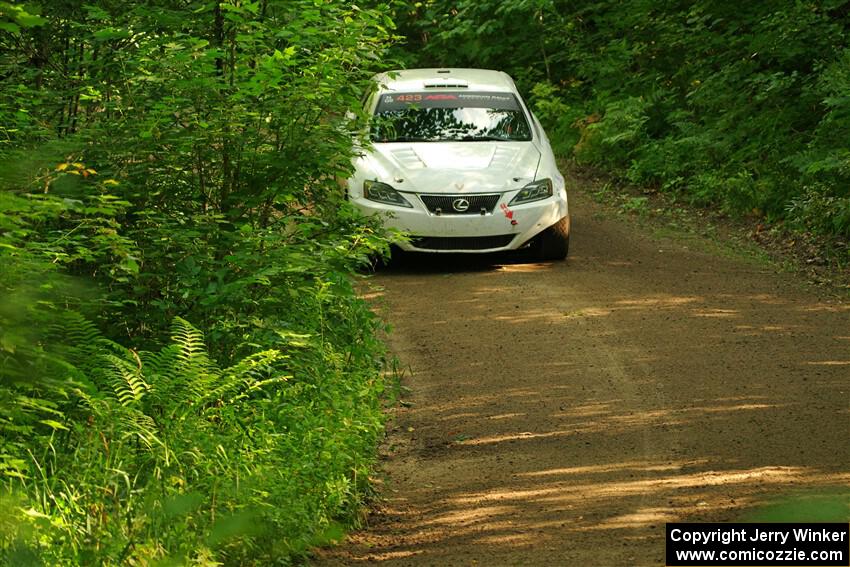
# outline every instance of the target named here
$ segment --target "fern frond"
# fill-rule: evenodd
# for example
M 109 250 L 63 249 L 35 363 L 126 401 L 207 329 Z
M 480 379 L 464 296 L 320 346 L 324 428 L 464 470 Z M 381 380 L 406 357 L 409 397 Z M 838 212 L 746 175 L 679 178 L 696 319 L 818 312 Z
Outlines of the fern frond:
M 172 333 L 171 337 L 173 342 L 180 347 L 180 355 L 181 360 L 195 364 L 202 365 L 209 364 L 209 359 L 206 351 L 206 347 L 203 334 L 187 321 L 179 317 L 175 317 L 172 326 Z
M 121 421 L 124 431 L 121 439 L 134 438 L 138 439 L 150 452 L 158 448 L 163 450 L 162 458 L 167 464 L 171 456 L 171 452 L 166 444 L 160 437 L 158 433 L 158 428 L 154 420 L 149 416 L 132 408 L 128 408 L 122 417 Z
M 156 352 L 143 351 L 139 353 L 146 375 L 153 385 L 160 380 L 167 382 L 174 381 L 177 371 L 181 351 L 179 345 L 171 344 Z
M 156 352 L 143 351 L 139 353 L 146 375 L 154 387 L 160 381 L 169 382 L 173 382 L 180 357 L 180 349 L 178 345 L 171 344 Z
M 172 329 L 172 339 L 177 349 L 177 358 L 174 372 L 170 375 L 174 378 L 172 384 L 179 384 L 181 388 L 191 394 L 191 399 L 202 403 L 209 398 L 210 391 L 214 389 L 219 382 L 221 371 L 209 357 L 207 353 L 203 334 L 182 318 L 176 317 Z
M 125 407 L 140 402 L 151 387 L 145 381 L 142 374 L 142 368 L 134 362 L 129 361 L 113 354 L 105 354 L 100 357 L 106 364 L 102 370 L 109 380 L 118 401 Z
M 96 358 L 106 343 L 110 342 L 103 337 L 97 327 L 78 312 L 67 310 L 56 315 L 54 323 L 49 326 L 46 339 L 50 342 L 50 349 L 56 351 L 59 356 L 71 365 L 85 373 L 90 373 L 96 366 Z
M 56 322 L 49 327 L 49 331 L 55 336 L 61 337 L 65 342 L 83 347 L 93 344 L 103 336 L 94 324 L 79 313 L 71 310 L 66 310 L 57 315 Z
M 273 383 L 283 382 L 292 377 L 282 375 L 277 363 L 289 357 L 277 350 L 267 350 L 250 355 L 223 371 L 216 387 L 210 390 L 208 399 L 222 400 L 226 398 L 230 404 L 247 397 L 252 392 L 256 392 Z

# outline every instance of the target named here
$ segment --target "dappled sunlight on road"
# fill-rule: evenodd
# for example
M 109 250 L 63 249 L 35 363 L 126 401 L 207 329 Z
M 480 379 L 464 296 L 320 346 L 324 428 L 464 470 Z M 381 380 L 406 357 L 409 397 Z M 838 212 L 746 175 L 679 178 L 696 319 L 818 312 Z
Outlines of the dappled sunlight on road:
M 654 309 L 665 308 L 675 308 L 692 303 L 704 301 L 704 299 L 699 297 L 648 297 L 644 298 L 622 299 L 612 303 L 619 308 L 632 309 L 643 309 L 650 308 Z
M 691 314 L 696 317 L 706 317 L 725 318 L 736 317 L 740 315 L 737 310 L 730 309 L 710 308 L 705 309 L 696 309 L 691 311 Z
M 498 271 L 510 273 L 531 273 L 543 271 L 552 270 L 554 266 L 553 263 L 522 263 L 518 264 L 507 264 L 499 266 Z
M 658 245 L 630 242 L 626 234 L 613 237 L 592 239 L 567 264 L 475 263 L 442 271 L 432 266 L 392 270 L 377 277 L 398 330 L 393 342 L 398 355 L 412 366 L 410 405 L 399 410 L 386 452 L 390 474 L 379 509 L 369 518 L 370 529 L 353 536 L 343 564 L 408 565 L 470 565 L 473 558 L 488 558 L 479 565 L 577 565 L 590 549 L 599 554 L 599 564 L 662 565 L 665 521 L 734 521 L 753 508 L 789 491 L 850 484 L 849 408 L 850 310 L 846 305 L 825 302 L 781 284 L 766 270 L 691 251 L 654 253 Z M 622 243 L 617 248 L 596 242 Z
M 457 541 L 469 541 L 518 550 L 575 537 L 594 537 L 592 533 L 617 532 L 617 539 L 657 537 L 665 522 L 698 518 L 709 512 L 714 517 L 735 518 L 736 510 L 753 503 L 765 491 L 819 483 L 829 486 L 850 481 L 850 474 L 835 476 L 812 468 L 772 466 L 743 469 L 711 467 L 720 464 L 703 461 L 688 461 L 664 463 L 631 461 L 561 469 L 533 470 L 513 475 L 495 487 L 469 493 L 449 482 L 438 491 L 441 497 L 411 512 L 411 501 L 417 497 L 392 496 L 384 506 L 381 514 L 386 518 L 411 517 L 410 531 L 393 531 L 393 535 L 370 540 L 378 549 L 371 549 L 357 559 L 375 561 L 423 553 L 430 554 Z M 381 552 L 382 547 L 393 549 L 388 553 Z M 664 502 L 662 507 L 649 502 Z
M 636 461 L 621 462 L 598 465 L 580 466 L 535 471 L 517 474 L 518 477 L 562 476 L 583 475 L 595 475 L 626 471 L 661 472 L 681 470 L 685 466 L 693 466 L 699 464 L 704 464 L 706 461 L 673 462 L 654 464 Z
M 522 418 L 528 415 L 527 413 L 510 413 L 506 414 L 496 415 L 487 416 L 487 419 L 496 420 L 503 419 L 518 418 Z
M 472 446 L 498 443 L 520 439 L 560 437 L 591 433 L 597 433 L 605 435 L 617 435 L 627 429 L 636 429 L 661 425 L 671 426 L 687 424 L 696 413 L 707 414 L 700 417 L 705 420 L 708 414 L 721 414 L 725 412 L 779 409 L 779 405 L 751 404 L 725 405 L 709 407 L 691 407 L 682 409 L 648 410 L 622 416 L 610 411 L 598 411 L 582 414 L 582 408 L 577 408 L 578 412 L 572 410 L 552 413 L 552 417 L 564 418 L 568 425 L 568 429 L 540 432 L 532 432 L 526 431 L 503 435 L 479 437 L 458 442 L 458 444 Z M 575 421 L 576 417 L 589 417 L 597 415 L 598 419 L 591 420 Z M 480 417 L 480 414 L 460 414 L 466 417 Z

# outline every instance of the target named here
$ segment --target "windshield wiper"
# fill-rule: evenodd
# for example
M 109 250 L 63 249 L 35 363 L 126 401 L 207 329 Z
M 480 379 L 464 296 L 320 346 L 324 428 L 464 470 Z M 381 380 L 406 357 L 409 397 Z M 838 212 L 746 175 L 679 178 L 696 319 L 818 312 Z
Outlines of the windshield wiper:
M 461 138 L 461 141 L 512 141 L 511 138 L 500 137 L 496 136 L 483 135 L 481 136 L 466 136 Z
M 386 140 L 377 140 L 379 141 L 392 143 L 395 142 L 431 142 L 432 140 L 428 138 L 416 137 L 411 137 L 401 136 L 403 137 L 398 137 Z

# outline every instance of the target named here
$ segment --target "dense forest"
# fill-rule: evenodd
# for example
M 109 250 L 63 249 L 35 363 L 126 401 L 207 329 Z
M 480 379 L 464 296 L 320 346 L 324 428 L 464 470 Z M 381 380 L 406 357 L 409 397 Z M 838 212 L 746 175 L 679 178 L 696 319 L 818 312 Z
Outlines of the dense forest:
M 387 251 L 387 234 L 348 206 L 338 181 L 348 176 L 356 129 L 349 121 L 376 72 L 403 66 L 465 66 L 503 69 L 517 80 L 561 155 L 702 205 L 838 239 L 850 237 L 850 95 L 850 1 L 692 2 L 635 0 L 489 2 L 467 0 L 352 4 L 336 0 L 158 0 L 151 2 L 45 0 L 0 4 L 0 468 L 0 561 L 9 564 L 290 564 L 352 523 L 370 490 L 369 474 L 391 396 L 391 362 L 380 339 L 385 329 L 356 293 L 357 269 Z

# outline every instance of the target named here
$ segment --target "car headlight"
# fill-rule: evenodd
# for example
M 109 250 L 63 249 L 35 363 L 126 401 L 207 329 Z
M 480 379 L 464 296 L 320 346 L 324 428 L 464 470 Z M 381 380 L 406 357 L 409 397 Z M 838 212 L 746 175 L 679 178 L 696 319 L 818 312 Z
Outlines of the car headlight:
M 370 200 L 377 202 L 410 208 L 413 207 L 401 194 L 390 185 L 377 181 L 365 180 L 363 189 L 364 197 Z
M 510 202 L 511 205 L 526 203 L 541 200 L 552 196 L 553 192 L 553 185 L 551 179 L 544 179 L 530 183 L 525 186 Z

